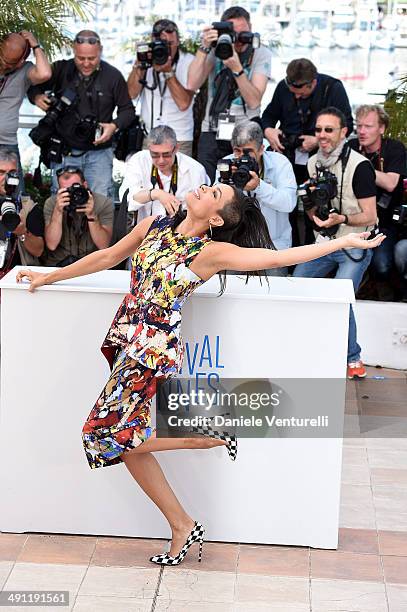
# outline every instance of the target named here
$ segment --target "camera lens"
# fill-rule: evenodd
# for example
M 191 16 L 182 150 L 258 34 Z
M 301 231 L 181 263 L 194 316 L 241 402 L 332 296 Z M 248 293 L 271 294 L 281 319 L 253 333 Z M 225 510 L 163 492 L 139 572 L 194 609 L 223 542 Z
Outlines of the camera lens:
M 15 205 L 13 201 L 7 200 L 1 205 L 1 212 L 2 218 L 1 220 L 3 225 L 6 230 L 11 232 L 15 230 L 20 223 L 20 217 L 18 213 Z
M 215 50 L 215 56 L 222 60 L 228 59 L 233 56 L 233 48 L 232 37 L 228 34 L 223 34 L 218 38 Z

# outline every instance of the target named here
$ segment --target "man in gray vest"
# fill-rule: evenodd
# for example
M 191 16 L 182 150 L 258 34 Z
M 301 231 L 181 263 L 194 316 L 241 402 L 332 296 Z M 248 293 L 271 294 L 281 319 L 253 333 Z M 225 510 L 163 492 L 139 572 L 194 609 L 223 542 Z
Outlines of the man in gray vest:
M 319 147 L 317 153 L 310 158 L 307 165 L 310 181 L 300 189 L 304 207 L 314 223 L 317 236 L 316 241 L 327 240 L 353 232 L 371 232 L 377 222 L 375 174 L 371 163 L 363 156 L 350 148 L 346 140 L 347 129 L 345 115 L 333 106 L 319 112 L 316 120 L 315 133 Z M 355 292 L 358 288 L 370 261 L 373 253 L 358 249 L 349 249 L 340 251 L 306 263 L 297 265 L 294 272 L 295 277 L 323 277 L 335 270 L 335 278 L 347 278 L 352 280 Z M 349 320 L 347 371 L 348 379 L 366 377 L 366 372 L 360 357 L 361 349 L 357 342 L 356 325 L 354 314 L 351 306 Z

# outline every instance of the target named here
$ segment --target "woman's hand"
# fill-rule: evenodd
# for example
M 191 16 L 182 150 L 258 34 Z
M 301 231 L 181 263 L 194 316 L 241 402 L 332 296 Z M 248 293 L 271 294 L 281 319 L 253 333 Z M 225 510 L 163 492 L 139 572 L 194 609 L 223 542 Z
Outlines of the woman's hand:
M 371 232 L 363 232 L 361 233 L 352 233 L 348 234 L 344 237 L 346 244 L 345 248 L 358 248 L 363 249 L 376 248 L 383 242 L 386 237 L 384 234 L 380 233 L 375 238 L 367 240 L 367 239 Z
M 33 271 L 26 269 L 28 270 L 21 270 L 17 273 L 16 278 L 16 282 L 20 283 L 26 278 L 30 283 L 29 291 L 32 292 L 39 287 L 43 286 L 43 285 L 47 284 L 47 279 L 48 273 L 42 273 Z

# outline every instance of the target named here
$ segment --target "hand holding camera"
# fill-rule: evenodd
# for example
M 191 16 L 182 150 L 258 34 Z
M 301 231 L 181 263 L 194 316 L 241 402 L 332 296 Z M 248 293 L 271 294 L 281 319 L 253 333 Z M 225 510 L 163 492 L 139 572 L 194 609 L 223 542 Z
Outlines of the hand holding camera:
M 309 135 L 302 135 L 299 137 L 302 141 L 302 149 L 307 152 L 311 152 L 312 151 L 318 147 L 318 142 L 315 136 Z
M 110 141 L 117 129 L 116 123 L 99 123 L 95 131 L 95 139 L 93 142 L 94 145 L 98 145 L 103 144 Z
M 86 216 L 92 217 L 93 213 L 94 205 L 93 197 L 89 191 L 89 190 L 79 183 L 74 183 L 69 187 L 59 189 L 56 198 L 56 210 L 62 213 L 65 208 L 70 213 L 81 212 L 85 212 Z M 90 206 L 89 201 L 91 201 Z
M 251 191 L 257 188 L 260 182 L 259 173 L 259 166 L 255 158 L 251 156 L 247 149 L 243 149 L 243 155 L 239 158 L 225 159 L 219 160 L 217 167 L 220 177 L 220 182 L 222 183 L 234 185 L 240 189 L 244 189 L 247 191 Z
M 56 198 L 56 203 L 55 207 L 58 212 L 62 213 L 65 208 L 70 204 L 70 195 L 67 189 L 68 188 L 62 188 L 58 190 Z
M 265 128 L 264 134 L 270 144 L 271 148 L 275 151 L 280 152 L 284 152 L 284 147 L 280 141 L 280 137 L 283 133 L 281 129 L 277 128 L 270 128 Z
M 85 214 L 88 220 L 94 220 L 95 216 L 94 205 L 94 199 L 92 193 L 89 191 L 87 191 L 88 198 L 86 202 L 80 206 L 76 208 L 76 212 L 82 213 Z

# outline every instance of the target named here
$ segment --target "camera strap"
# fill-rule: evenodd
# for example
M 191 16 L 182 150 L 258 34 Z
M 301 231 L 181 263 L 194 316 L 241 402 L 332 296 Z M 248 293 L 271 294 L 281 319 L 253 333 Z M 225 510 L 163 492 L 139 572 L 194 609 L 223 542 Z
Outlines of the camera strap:
M 6 74 L 1 77 L 0 78 L 0 95 L 1 95 L 7 83 L 10 73 L 8 74 Z
M 247 107 L 244 99 L 240 94 L 237 83 L 230 69 L 225 67 L 220 59 L 215 65 L 215 71 L 219 66 L 220 68 L 216 75 L 213 82 L 213 89 L 214 91 L 212 101 L 209 110 L 209 121 L 211 130 L 215 131 L 217 127 L 219 115 L 222 113 L 229 113 L 233 101 L 237 98 L 241 98 L 244 114 L 247 115 Z M 239 55 L 242 66 L 245 71 L 250 67 L 253 59 L 254 51 L 252 46 L 248 44 L 248 49 Z
M 178 162 L 176 156 L 174 163 L 172 167 L 172 172 L 169 190 L 169 194 L 172 190 L 173 195 L 175 196 L 177 191 L 178 183 Z M 156 166 L 152 165 L 151 174 L 150 179 L 154 189 L 157 185 L 162 190 L 164 190 L 163 184 L 157 168 Z

